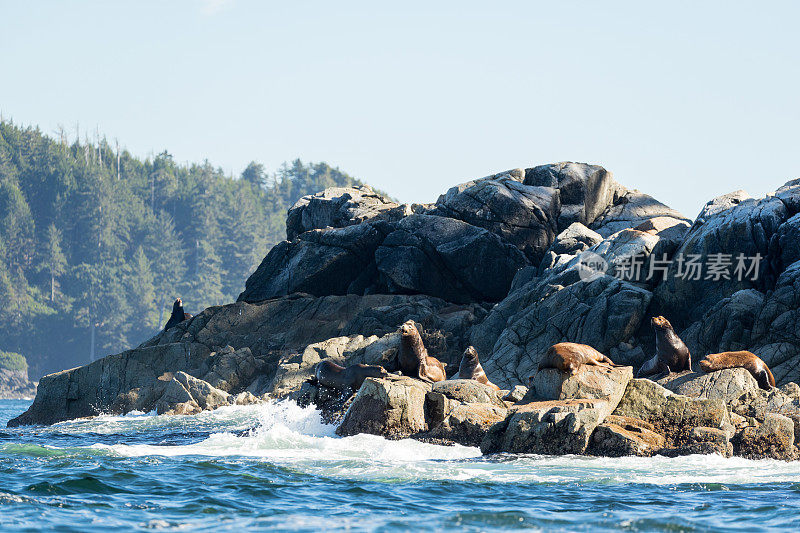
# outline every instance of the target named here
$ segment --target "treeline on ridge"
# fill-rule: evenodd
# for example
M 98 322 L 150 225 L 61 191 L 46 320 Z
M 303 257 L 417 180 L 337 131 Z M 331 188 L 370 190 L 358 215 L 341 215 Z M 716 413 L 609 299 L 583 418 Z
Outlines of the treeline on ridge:
M 159 330 L 168 318 L 174 297 L 181 296 L 189 313 L 233 301 L 244 286 L 244 282 L 272 245 L 285 238 L 285 211 L 302 196 L 334 186 L 360 185 L 360 181 L 325 163 L 305 164 L 298 159 L 269 175 L 262 165 L 252 161 L 237 180 L 208 163 L 178 165 L 166 150 L 153 158 L 141 159 L 103 140 L 68 142 L 63 134 L 57 139 L 43 134 L 38 128 L 22 127 L 6 120 L 0 122 L 0 351 L 26 355 L 32 379 L 135 346 Z

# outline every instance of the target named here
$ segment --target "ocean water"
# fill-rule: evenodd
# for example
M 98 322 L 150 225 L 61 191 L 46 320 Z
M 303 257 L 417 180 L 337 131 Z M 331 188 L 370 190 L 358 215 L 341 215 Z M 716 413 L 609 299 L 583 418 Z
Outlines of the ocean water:
M 191 417 L 132 414 L 61 423 L 53 426 L 4 429 L 6 421 L 26 409 L 27 401 L 0 401 L 0 531 L 122 531 L 137 530 L 234 531 L 250 530 L 451 531 L 540 530 L 721 531 L 788 530 L 800 529 L 800 463 L 700 456 L 676 458 L 610 458 L 529 456 L 482 456 L 477 448 L 436 446 L 408 440 L 390 441 L 371 435 L 337 438 L 333 427 L 322 423 L 317 411 L 286 402 L 244 407 L 229 407 Z

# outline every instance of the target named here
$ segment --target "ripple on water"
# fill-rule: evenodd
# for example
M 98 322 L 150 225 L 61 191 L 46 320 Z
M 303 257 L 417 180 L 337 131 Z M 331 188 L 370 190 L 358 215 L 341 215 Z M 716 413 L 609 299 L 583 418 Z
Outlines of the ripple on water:
M 228 407 L 189 418 L 138 414 L 59 423 L 53 427 L 13 428 L 0 434 L 0 524 L 4 531 L 36 526 L 47 529 L 101 530 L 143 528 L 238 530 L 243 528 L 393 530 L 485 530 L 518 529 L 706 531 L 712 530 L 792 529 L 800 496 L 800 464 L 700 456 L 673 458 L 610 458 L 501 455 L 483 458 L 477 449 L 462 446 L 442 447 L 410 440 L 389 441 L 369 434 L 338 438 L 314 410 L 285 401 L 260 406 Z M 24 403 L 0 402 L 0 420 L 7 420 L 25 409 Z

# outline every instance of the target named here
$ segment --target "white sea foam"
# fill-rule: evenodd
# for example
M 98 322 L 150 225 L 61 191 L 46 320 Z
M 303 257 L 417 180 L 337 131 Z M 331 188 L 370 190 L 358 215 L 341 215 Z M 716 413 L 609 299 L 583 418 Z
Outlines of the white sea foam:
M 246 460 L 264 461 L 313 475 L 372 481 L 459 480 L 478 482 L 523 483 L 639 483 L 665 485 L 692 483 L 740 484 L 745 483 L 800 482 L 800 464 L 769 460 L 757 461 L 716 456 L 598 458 L 582 456 L 499 456 L 483 458 L 477 448 L 458 446 L 438 446 L 408 439 L 395 441 L 365 434 L 342 438 L 335 436 L 334 426 L 323 424 L 319 411 L 284 401 L 244 407 L 231 406 L 189 417 L 175 416 L 146 416 L 108 417 L 58 424 L 60 431 L 113 433 L 151 430 L 155 428 L 213 429 L 213 433 L 203 441 L 194 444 L 171 446 L 137 444 L 95 445 L 91 447 L 126 457 L 182 457 L 187 456 L 240 457 Z

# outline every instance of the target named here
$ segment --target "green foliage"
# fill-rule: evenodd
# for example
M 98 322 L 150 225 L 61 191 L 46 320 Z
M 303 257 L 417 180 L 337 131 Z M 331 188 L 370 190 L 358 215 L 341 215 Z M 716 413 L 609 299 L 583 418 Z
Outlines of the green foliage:
M 237 180 L 207 162 L 179 166 L 167 151 L 144 161 L 122 150 L 117 167 L 117 151 L 104 141 L 72 143 L 52 139 L 34 128 L 21 128 L 9 122 L 0 122 L 0 349 L 27 354 L 34 376 L 89 362 L 93 340 L 96 358 L 133 347 L 158 331 L 168 319 L 174 299 L 181 296 L 188 312 L 196 314 L 206 307 L 234 301 L 245 282 L 272 245 L 285 238 L 285 212 L 302 196 L 333 186 L 361 185 L 359 181 L 324 163 L 304 164 L 298 159 L 270 174 L 258 162 L 251 162 Z
M 3 369 L 13 371 L 26 371 L 28 367 L 25 357 L 19 354 L 11 352 L 4 352 L 0 351 L 0 369 Z

